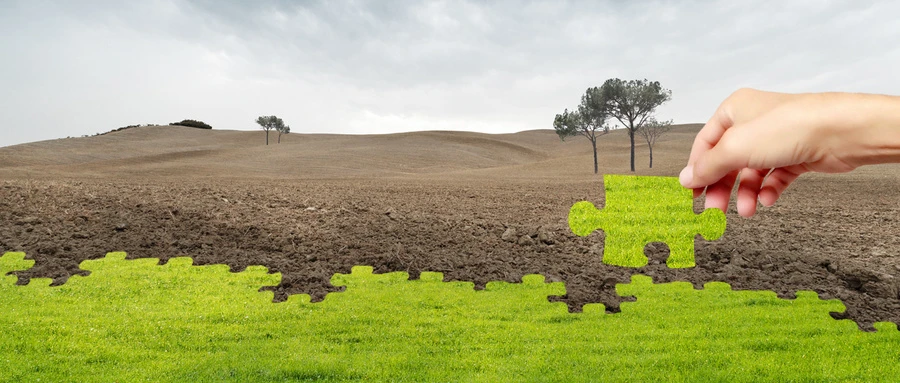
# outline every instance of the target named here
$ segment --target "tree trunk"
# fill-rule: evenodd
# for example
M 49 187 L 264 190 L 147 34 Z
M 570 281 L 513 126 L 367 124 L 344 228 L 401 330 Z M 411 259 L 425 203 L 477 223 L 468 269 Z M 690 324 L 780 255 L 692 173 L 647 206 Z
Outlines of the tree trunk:
M 266 144 L 268 147 L 269 143 L 269 130 L 266 130 Z
M 629 133 L 631 146 L 630 167 L 632 172 L 635 172 L 635 131 L 633 125 L 632 126 L 629 130 Z
M 280 140 L 282 135 L 282 133 L 279 133 L 277 143 L 280 144 Z
M 596 144 L 596 139 L 595 139 L 593 140 L 592 141 L 593 150 L 594 162 L 594 173 L 598 175 L 598 158 Z
M 649 149 L 649 159 L 650 157 L 649 168 L 653 169 L 652 168 L 653 164 L 653 158 L 652 145 L 648 145 Z

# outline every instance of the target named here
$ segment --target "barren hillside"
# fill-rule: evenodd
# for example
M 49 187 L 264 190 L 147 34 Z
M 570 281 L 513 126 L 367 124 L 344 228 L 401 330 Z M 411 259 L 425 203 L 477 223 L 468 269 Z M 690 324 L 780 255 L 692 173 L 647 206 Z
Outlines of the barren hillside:
M 592 170 L 590 143 L 584 137 L 572 137 L 563 142 L 550 130 L 527 131 L 511 134 L 489 134 L 466 132 L 434 131 L 379 135 L 292 134 L 284 136 L 279 144 L 265 145 L 263 131 L 213 131 L 174 126 L 151 126 L 135 128 L 94 137 L 60 139 L 0 148 L 0 175 L 37 177 L 82 176 L 146 176 L 316 179 L 397 176 L 449 176 L 453 174 L 466 177 L 549 177 L 591 175 Z M 670 174 L 685 161 L 691 141 L 700 125 L 679 125 L 655 146 L 655 170 L 649 174 Z M 602 168 L 612 172 L 628 171 L 628 138 L 625 131 L 614 131 L 600 139 L 598 149 Z M 648 159 L 646 143 L 637 141 L 637 163 L 641 173 L 647 173 Z

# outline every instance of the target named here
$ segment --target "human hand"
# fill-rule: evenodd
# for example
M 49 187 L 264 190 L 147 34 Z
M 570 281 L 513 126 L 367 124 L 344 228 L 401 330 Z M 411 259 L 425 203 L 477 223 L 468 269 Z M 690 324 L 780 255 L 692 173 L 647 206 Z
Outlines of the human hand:
M 740 215 L 747 217 L 755 214 L 758 201 L 765 206 L 772 206 L 790 184 L 802 174 L 811 171 L 833 173 L 850 171 L 866 162 L 853 154 L 859 152 L 857 142 L 847 140 L 849 127 L 857 125 L 854 104 L 858 95 L 836 93 L 802 94 L 775 93 L 749 89 L 740 89 L 725 100 L 695 138 L 687 167 L 679 175 L 683 186 L 694 189 L 695 198 L 706 191 L 706 206 L 726 211 L 733 187 L 739 178 L 737 197 L 737 208 Z

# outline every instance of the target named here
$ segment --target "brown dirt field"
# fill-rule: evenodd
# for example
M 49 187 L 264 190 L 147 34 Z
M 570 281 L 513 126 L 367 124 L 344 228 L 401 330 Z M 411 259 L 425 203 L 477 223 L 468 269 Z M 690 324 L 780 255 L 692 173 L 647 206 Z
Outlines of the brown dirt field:
M 697 238 L 697 268 L 666 269 L 666 246 L 655 244 L 646 247 L 652 264 L 638 270 L 602 265 L 603 232 L 583 238 L 574 236 L 567 227 L 568 208 L 580 199 L 603 205 L 602 176 L 592 174 L 590 144 L 580 136 L 561 142 L 551 130 L 499 135 L 457 132 L 425 132 L 369 136 L 287 135 L 281 145 L 264 146 L 264 132 L 211 131 L 179 127 L 142 127 L 95 137 L 57 140 L 0 148 L 0 252 L 23 251 L 37 261 L 34 268 L 17 274 L 22 285 L 35 277 L 49 277 L 62 284 L 72 274 L 85 274 L 77 266 L 82 260 L 99 258 L 111 251 L 127 251 L 131 258 L 192 256 L 197 264 L 228 264 L 237 272 L 249 265 L 263 265 L 283 274 L 282 283 L 274 289 L 278 301 L 290 294 L 308 293 L 316 300 L 337 289 L 328 283 L 332 275 L 358 265 L 374 265 L 376 272 L 407 271 L 414 278 L 422 271 L 443 271 L 446 280 L 474 281 L 478 288 L 493 280 L 518 282 L 524 274 L 543 274 L 550 281 L 565 281 L 568 295 L 549 299 L 565 301 L 576 312 L 584 303 L 602 302 L 614 313 L 622 300 L 612 288 L 637 273 L 652 276 L 656 282 L 684 280 L 700 288 L 707 281 L 725 281 L 737 289 L 770 289 L 789 299 L 797 290 L 814 290 L 823 298 L 840 298 L 849 309 L 834 317 L 854 319 L 865 330 L 878 320 L 900 323 L 900 165 L 872 166 L 844 175 L 804 175 L 773 208 L 763 208 L 754 219 L 740 218 L 731 206 L 725 236 L 711 243 Z M 655 169 L 647 169 L 646 145 L 638 147 L 638 175 L 676 175 L 685 162 L 697 125 L 682 126 L 662 138 L 654 149 Z M 627 135 L 616 131 L 600 139 L 601 173 L 629 174 Z M 513 243 L 500 238 L 511 227 L 516 233 Z

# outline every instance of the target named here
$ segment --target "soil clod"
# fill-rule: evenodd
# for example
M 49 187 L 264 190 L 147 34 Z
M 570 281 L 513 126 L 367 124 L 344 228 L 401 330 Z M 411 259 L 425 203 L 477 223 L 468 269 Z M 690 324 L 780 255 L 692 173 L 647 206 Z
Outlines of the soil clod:
M 515 228 L 510 227 L 505 230 L 501 236 L 501 240 L 508 242 L 515 242 L 517 238 L 517 233 Z

